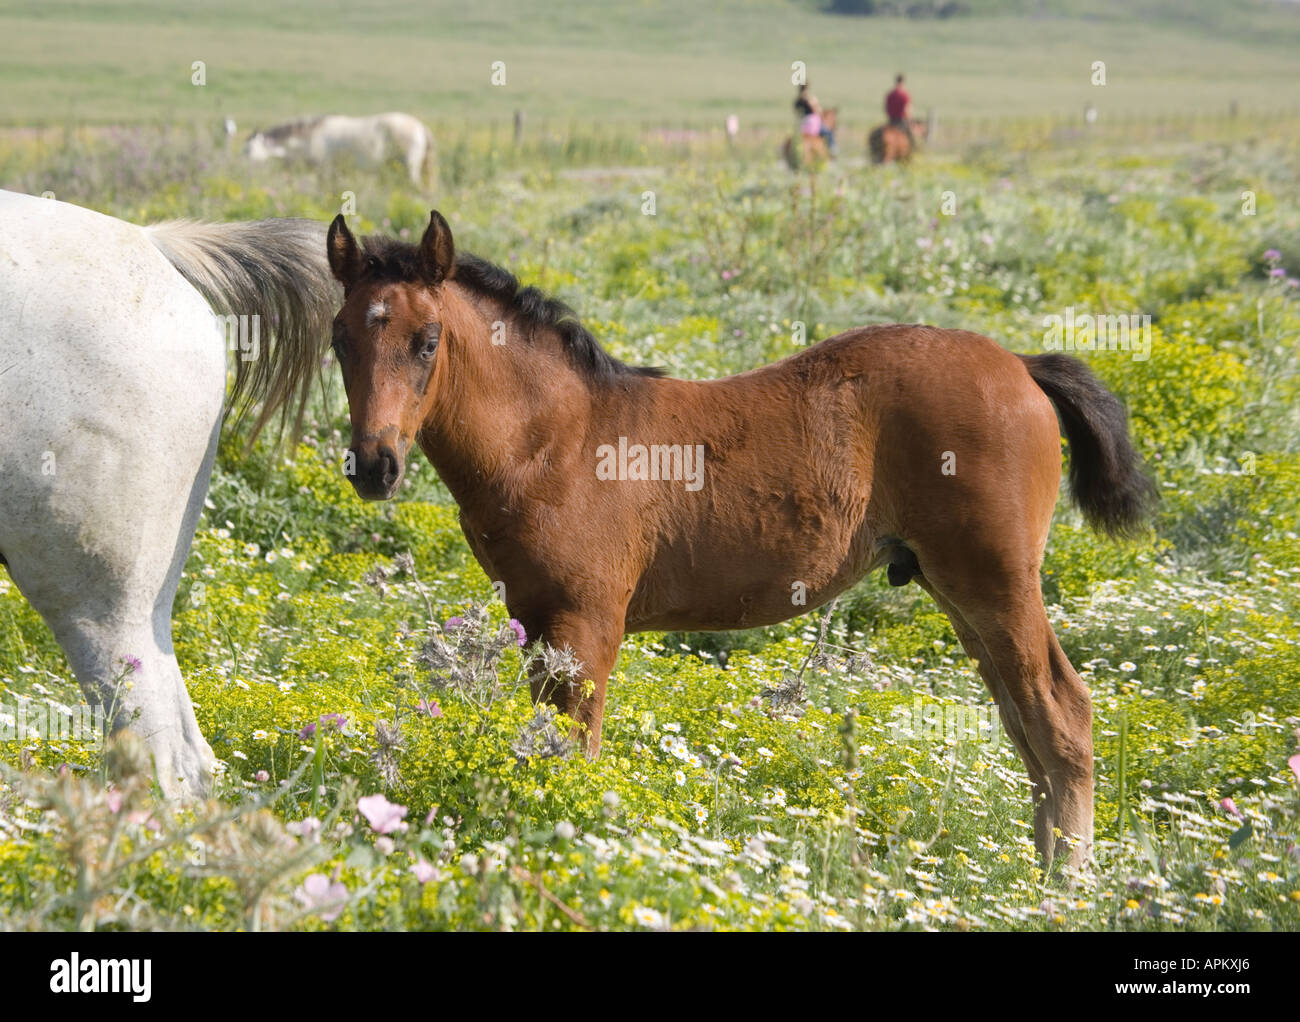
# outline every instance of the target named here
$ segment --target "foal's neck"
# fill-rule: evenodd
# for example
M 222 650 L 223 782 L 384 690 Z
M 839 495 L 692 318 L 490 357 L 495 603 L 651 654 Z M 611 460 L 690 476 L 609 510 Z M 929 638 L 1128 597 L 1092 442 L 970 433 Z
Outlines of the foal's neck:
M 454 280 L 447 285 L 448 297 L 443 310 L 443 331 L 447 352 L 441 376 L 431 381 L 436 390 L 435 401 L 419 438 L 421 446 L 460 506 L 468 511 L 473 504 L 509 502 L 528 489 L 536 474 L 551 471 L 583 442 L 593 403 L 592 387 L 570 364 L 559 338 L 548 329 L 527 327 L 494 300 L 456 285 Z

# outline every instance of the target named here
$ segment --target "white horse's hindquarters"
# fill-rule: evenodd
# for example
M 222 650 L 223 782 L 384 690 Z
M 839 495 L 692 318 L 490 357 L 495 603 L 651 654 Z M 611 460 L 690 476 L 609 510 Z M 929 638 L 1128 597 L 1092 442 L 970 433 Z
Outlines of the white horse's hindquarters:
M 211 754 L 198 732 L 170 645 L 170 610 L 210 475 L 225 388 L 225 349 L 215 321 L 205 302 L 148 240 L 141 228 L 62 203 L 0 192 L 0 547 L 15 581 L 64 646 L 90 700 L 99 701 L 129 654 L 143 663 L 121 708 L 139 712 L 136 729 L 150 738 L 164 788 L 200 785 Z
M 123 577 L 144 585 L 157 585 L 164 577 L 154 557 L 137 557 L 138 542 L 148 542 L 151 556 L 159 539 L 178 525 L 177 499 L 184 505 L 221 412 L 225 383 L 225 351 L 217 324 L 206 304 L 135 226 L 61 203 L 0 193 L 0 413 L 5 424 L 0 456 L 0 549 L 11 562 L 29 545 L 71 540 L 94 556 L 117 561 Z

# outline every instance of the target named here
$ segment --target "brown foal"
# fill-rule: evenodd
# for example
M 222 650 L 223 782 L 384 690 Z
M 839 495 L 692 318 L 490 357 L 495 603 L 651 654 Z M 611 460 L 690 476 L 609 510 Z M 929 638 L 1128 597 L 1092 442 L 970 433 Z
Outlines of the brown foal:
M 1091 523 L 1116 534 L 1138 528 L 1153 492 L 1128 439 L 1125 410 L 1080 361 L 1060 355 L 1017 356 L 977 333 L 893 324 L 848 331 L 766 367 L 718 380 L 691 383 L 611 358 L 566 308 L 487 262 L 455 252 L 451 230 L 436 210 L 418 247 L 375 236 L 358 243 L 339 216 L 327 235 L 330 266 L 346 291 L 333 339 L 350 403 L 355 490 L 366 499 L 389 499 L 398 491 L 411 442 L 417 441 L 457 501 L 468 545 L 531 637 L 574 650 L 591 685 L 536 692 L 586 727 L 588 754 L 598 754 L 607 682 L 624 634 L 644 630 L 740 629 L 780 622 L 825 603 L 883 565 L 896 586 L 914 580 L 940 604 L 989 688 L 1034 785 L 1036 844 L 1044 859 L 1086 860 L 1093 837 L 1093 750 L 1090 693 L 1062 651 L 1044 611 L 1038 572 L 1060 483 L 1062 429 L 1070 443 L 1072 493 Z

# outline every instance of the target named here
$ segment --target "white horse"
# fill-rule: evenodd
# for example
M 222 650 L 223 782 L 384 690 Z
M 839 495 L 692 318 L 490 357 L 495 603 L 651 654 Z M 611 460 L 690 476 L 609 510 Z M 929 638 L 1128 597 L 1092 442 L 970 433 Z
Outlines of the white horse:
M 245 147 L 246 155 L 254 162 L 264 162 L 269 159 L 293 156 L 324 164 L 341 157 L 354 159 L 365 165 L 377 165 L 395 155 L 404 162 L 413 184 L 419 187 L 432 184 L 434 145 L 432 134 L 424 123 L 413 116 L 401 112 L 359 117 L 332 115 L 303 119 L 279 125 L 253 134 Z
M 144 228 L 65 203 L 0 190 L 0 557 L 19 589 L 44 618 L 65 652 L 89 702 L 115 712 L 114 728 L 129 726 L 150 744 L 160 785 L 169 798 L 205 793 L 216 761 L 199 728 L 173 651 L 170 620 L 173 601 L 208 487 L 227 393 L 227 339 L 239 336 L 233 396 L 264 400 L 258 426 L 285 405 L 300 410 L 325 348 L 338 293 L 326 262 L 323 225 L 296 219 L 210 225 L 176 220 Z M 256 317 L 254 329 L 231 330 L 232 317 Z

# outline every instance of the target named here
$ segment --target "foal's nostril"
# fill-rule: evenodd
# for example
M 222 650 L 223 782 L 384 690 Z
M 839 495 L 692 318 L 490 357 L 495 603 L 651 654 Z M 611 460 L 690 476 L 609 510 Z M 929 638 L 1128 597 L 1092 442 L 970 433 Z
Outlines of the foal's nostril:
M 386 447 L 382 447 L 378 452 L 375 471 L 376 477 L 385 489 L 389 489 L 396 484 L 400 473 L 399 464 L 395 452 Z

